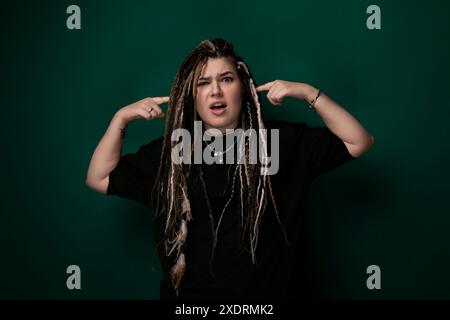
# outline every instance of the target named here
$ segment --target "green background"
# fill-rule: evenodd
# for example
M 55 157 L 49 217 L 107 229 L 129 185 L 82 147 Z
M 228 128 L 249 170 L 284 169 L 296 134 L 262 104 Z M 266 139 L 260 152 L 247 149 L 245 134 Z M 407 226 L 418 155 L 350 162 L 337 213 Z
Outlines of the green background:
M 314 285 L 312 297 L 348 299 L 450 299 L 450 260 L 448 187 L 450 152 L 448 143 L 450 34 L 448 19 L 450 5 L 449 1 L 270 1 L 79 1 L 19 1 L 2 4 L 1 105 L 2 169 L 0 235 L 0 299 L 158 299 L 161 270 L 155 250 L 150 216 L 143 205 L 118 198 L 99 195 L 85 186 L 86 171 L 92 153 L 115 112 L 121 107 L 148 96 L 167 96 L 174 76 L 184 56 L 203 39 L 219 37 L 229 40 L 248 63 L 258 84 L 278 79 L 309 83 L 321 89 L 351 112 L 375 137 L 374 147 L 359 159 L 318 178 L 313 184 L 306 216 L 309 272 Z M 304 121 L 311 125 L 324 125 L 320 118 L 301 101 L 287 99 L 284 107 L 274 107 L 263 97 L 266 118 Z M 130 152 L 162 134 L 163 119 L 150 122 L 139 120 L 130 125 L 123 152 Z M 66 289 L 66 267 L 73 264 L 80 266 L 82 290 Z M 81 7 L 81 30 L 68 30 L 66 9 L 71 3 Z M 366 9 L 371 3 L 381 7 L 381 30 L 368 30 Z M 368 290 L 366 268 L 373 263 L 381 268 L 381 290 Z

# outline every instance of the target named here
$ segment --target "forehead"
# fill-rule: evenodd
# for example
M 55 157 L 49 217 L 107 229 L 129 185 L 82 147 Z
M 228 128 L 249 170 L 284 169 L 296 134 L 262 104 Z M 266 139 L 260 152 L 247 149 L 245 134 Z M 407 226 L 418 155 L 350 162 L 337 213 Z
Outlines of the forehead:
M 236 69 L 234 63 L 233 63 L 231 58 L 225 57 L 221 57 L 219 58 L 209 58 L 203 67 L 199 75 L 199 76 L 203 77 L 214 76 L 217 74 L 224 73 L 222 72 L 229 71 L 236 72 Z

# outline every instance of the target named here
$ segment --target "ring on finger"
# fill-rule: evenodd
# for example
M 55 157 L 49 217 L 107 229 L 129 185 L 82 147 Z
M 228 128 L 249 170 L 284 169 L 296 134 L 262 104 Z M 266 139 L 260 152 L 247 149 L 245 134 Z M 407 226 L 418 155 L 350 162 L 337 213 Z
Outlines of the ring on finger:
M 151 108 L 147 108 L 146 110 L 148 113 L 152 113 L 151 112 L 153 109 L 153 107 L 149 107 Z

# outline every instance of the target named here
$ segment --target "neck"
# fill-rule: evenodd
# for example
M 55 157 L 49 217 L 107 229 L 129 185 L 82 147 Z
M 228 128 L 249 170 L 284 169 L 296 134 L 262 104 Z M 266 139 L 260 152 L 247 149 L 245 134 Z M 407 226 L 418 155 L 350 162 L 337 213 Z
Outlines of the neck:
M 206 136 L 215 137 L 221 136 L 224 137 L 230 134 L 234 133 L 234 129 L 222 129 L 224 130 L 213 128 L 207 128 L 204 133 Z M 209 130 L 211 131 L 208 131 Z
M 237 123 L 225 128 L 219 128 L 210 126 L 206 124 L 205 125 L 205 131 L 211 130 L 208 132 L 206 132 L 207 135 L 212 136 L 216 136 L 221 135 L 223 136 L 232 133 L 237 127 Z
M 205 130 L 210 130 L 212 131 L 207 134 L 211 136 L 223 135 L 228 134 L 236 129 L 238 125 L 238 121 L 236 121 L 230 125 L 229 126 L 220 128 L 211 126 L 207 124 L 204 121 L 203 123 Z

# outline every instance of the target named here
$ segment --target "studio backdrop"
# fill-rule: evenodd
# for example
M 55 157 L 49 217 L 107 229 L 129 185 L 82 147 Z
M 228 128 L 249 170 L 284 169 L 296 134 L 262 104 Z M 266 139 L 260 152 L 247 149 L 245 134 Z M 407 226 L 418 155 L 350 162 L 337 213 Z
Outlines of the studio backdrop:
M 117 110 L 142 98 L 168 95 L 177 69 L 188 52 L 204 39 L 221 38 L 231 41 L 236 50 L 247 62 L 258 85 L 277 79 L 308 83 L 319 88 L 353 114 L 375 138 L 374 147 L 350 165 L 345 165 L 314 180 L 304 218 L 304 276 L 309 279 L 311 297 L 349 299 L 413 299 L 450 298 L 449 183 L 449 103 L 450 3 L 446 1 L 325 0 L 305 1 L 139 1 L 11 1 L 2 4 L 1 15 L 1 134 L 0 299 L 158 299 L 162 271 L 155 248 L 155 237 L 151 216 L 146 206 L 115 197 L 104 196 L 89 189 L 85 183 L 90 157 Z M 276 108 L 262 95 L 265 118 L 304 122 L 313 127 L 325 124 L 305 102 L 289 98 Z M 148 122 L 141 120 L 130 123 L 122 152 L 129 153 L 163 134 L 164 118 Z M 79 288 L 70 287 L 74 273 L 79 275 Z M 371 276 L 378 277 L 380 288 L 370 287 Z

